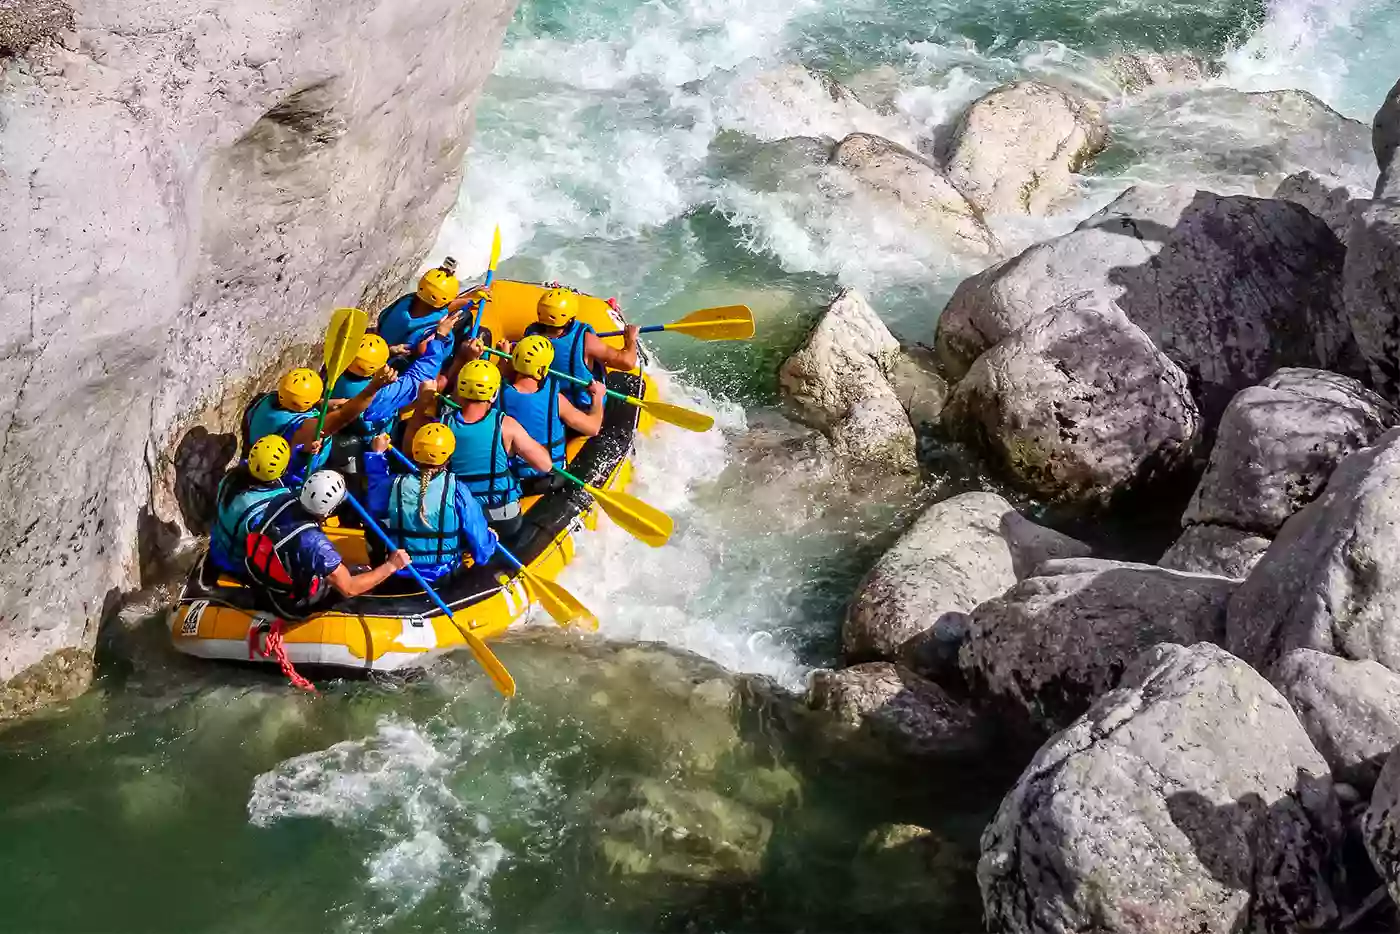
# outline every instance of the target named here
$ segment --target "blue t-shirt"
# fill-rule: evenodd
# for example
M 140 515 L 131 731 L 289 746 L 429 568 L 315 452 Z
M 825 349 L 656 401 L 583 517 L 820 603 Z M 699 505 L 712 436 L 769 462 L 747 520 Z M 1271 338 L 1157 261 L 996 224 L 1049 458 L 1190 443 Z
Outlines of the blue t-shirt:
M 326 577 L 343 564 L 343 558 L 328 537 L 318 528 L 307 528 L 285 546 L 293 552 L 300 568 L 307 570 L 313 576 Z M 295 504 L 275 519 L 269 533 L 276 541 L 299 525 L 315 520 Z

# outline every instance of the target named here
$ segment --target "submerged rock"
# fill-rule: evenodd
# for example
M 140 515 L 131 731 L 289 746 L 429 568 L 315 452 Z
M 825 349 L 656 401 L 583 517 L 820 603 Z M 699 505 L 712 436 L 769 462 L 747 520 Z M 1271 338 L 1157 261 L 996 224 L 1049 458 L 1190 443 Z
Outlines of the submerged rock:
M 0 467 L 0 553 L 26 556 L 0 569 L 0 684 L 21 681 L 25 703 L 0 702 L 9 713 L 86 686 L 99 619 L 119 592 L 136 589 L 141 544 L 163 525 L 177 533 L 184 521 L 174 492 L 185 465 L 173 456 L 181 436 L 196 426 L 217 438 L 237 429 L 237 401 L 293 347 L 300 353 L 321 337 L 329 308 L 352 305 L 375 309 L 415 273 L 458 195 L 476 94 L 490 72 L 513 6 L 508 0 L 427 0 L 393 9 L 365 0 L 330 5 L 293 0 L 256 7 L 193 8 L 184 4 L 82 4 L 68 33 L 62 4 L 25 3 L 6 7 L 43 32 L 62 30 L 63 43 L 39 42 L 25 58 L 3 59 L 5 91 L 0 104 L 0 201 L 9 206 L 0 233 L 0 322 L 7 337 L 0 367 L 0 426 L 10 455 Z
M 1375 118 L 1373 140 L 1375 155 L 1381 172 L 1373 201 L 1362 211 L 1351 233 L 1345 271 L 1345 304 L 1361 352 L 1369 364 L 1373 386 L 1390 401 L 1400 401 L 1400 166 L 1397 162 L 1397 152 L 1400 148 L 1400 83 L 1396 84 Z
M 863 186 L 897 203 L 910 213 L 916 222 L 950 239 L 961 250 L 981 255 L 997 251 L 998 244 L 979 212 L 945 176 L 939 168 L 918 154 L 884 138 L 864 133 L 853 133 L 839 142 L 832 156 L 832 163 L 844 169 Z
M 935 627 L 946 617 L 964 617 L 980 604 L 1002 593 L 1017 582 L 1018 572 L 1050 558 L 1084 556 L 1091 550 L 1084 544 L 1023 519 L 1002 496 L 983 492 L 962 494 L 929 507 L 862 580 L 842 628 L 843 651 L 848 661 L 908 660 L 908 642 Z
M 984 603 L 974 611 L 959 661 L 975 693 L 1017 712 L 1036 727 L 1049 732 L 1064 727 L 1083 713 L 1098 696 L 1113 687 L 1124 670 L 1144 649 L 1161 642 L 1219 641 L 1223 635 L 1227 601 L 1239 582 L 1221 577 L 1180 573 L 1153 566 L 1092 559 L 1047 562 L 1038 573 L 1000 597 Z
M 1293 649 L 1307 648 L 1356 660 L 1374 660 L 1394 671 L 1400 671 L 1400 540 L 1395 533 L 1400 521 L 1400 430 L 1391 430 L 1372 447 L 1349 456 L 1335 469 L 1322 496 L 1285 523 L 1270 549 L 1232 598 L 1228 616 L 1227 645 L 1233 652 L 1264 672 Z
M 856 749 L 876 757 L 893 755 L 921 758 L 969 757 L 986 752 L 988 737 L 970 709 L 950 697 L 943 689 L 908 670 L 889 663 L 878 662 L 858 665 L 836 671 L 819 671 L 814 674 L 807 702 L 812 709 L 830 716 L 829 737 L 844 745 L 855 743 Z
M 1167 644 L 1147 650 L 1124 675 L 1122 685 L 1039 751 L 984 832 L 978 874 L 989 932 L 1080 931 L 1133 934 L 1231 934 L 1242 929 L 1277 933 L 1323 929 L 1337 920 L 1332 867 L 1342 825 L 1326 765 L 1283 698 L 1257 673 L 1216 646 L 1201 644 L 1188 648 Z
M 1270 539 L 1228 526 L 1208 524 L 1190 524 L 1158 562 L 1161 567 L 1193 573 L 1217 575 L 1237 579 L 1245 578 L 1270 546 Z
M 1329 763 L 1334 778 L 1358 789 L 1364 795 L 1369 795 L 1392 749 L 1400 744 L 1400 676 L 1374 661 L 1355 662 L 1303 648 L 1288 654 L 1280 662 L 1272 679 L 1292 706 L 1315 747 Z
M 894 907 L 941 907 L 953 890 L 963 882 L 962 876 L 970 867 L 971 861 L 948 841 L 926 828 L 908 824 L 886 824 L 873 829 L 862 842 L 852 863 L 852 900 L 856 910 L 876 914 L 884 914 Z
M 666 876 L 693 882 L 743 881 L 759 874 L 772 832 L 772 822 L 752 808 L 708 790 L 679 788 L 657 779 L 624 776 L 605 783 L 594 791 L 593 811 L 600 853 L 614 873 L 635 876 Z
M 1128 94 L 1137 94 L 1154 88 L 1198 84 L 1219 74 L 1219 67 L 1194 56 L 1179 54 L 1145 53 L 1126 53 L 1113 56 L 1107 64 L 1108 75 Z
M 779 381 L 786 396 L 797 407 L 803 418 L 824 431 L 831 440 L 836 454 L 852 463 L 870 468 L 899 472 L 913 472 L 916 468 L 914 431 L 899 398 L 886 380 L 902 356 L 898 343 L 860 293 L 846 289 L 835 298 L 804 343 L 780 366 Z
M 1323 222 L 1292 202 L 1218 195 L 1188 187 L 1133 188 L 1070 233 L 1038 245 L 961 283 L 938 322 L 937 349 L 950 377 L 966 374 L 976 359 L 1050 309 L 1089 291 L 1103 304 L 1115 303 L 1158 349 L 1185 372 L 1207 424 L 1213 424 L 1235 393 L 1259 382 L 1282 366 L 1305 366 L 1346 372 L 1356 366 L 1356 348 L 1338 299 L 1344 249 Z
M 1318 496 L 1338 463 L 1346 456 L 1374 442 L 1396 420 L 1390 405 L 1355 380 L 1329 372 L 1303 369 L 1285 369 L 1235 396 L 1222 416 L 1209 464 L 1183 517 L 1183 523 L 1213 523 L 1272 537 L 1287 519 Z
M 982 449 L 1021 486 L 1038 495 L 1066 503 L 1098 507 L 1123 490 L 1146 487 L 1171 477 L 1192 460 L 1201 423 L 1186 375 L 1111 301 L 1083 292 L 1032 318 L 980 357 L 954 391 L 941 419 L 949 433 Z
M 945 162 L 948 179 L 975 207 L 988 214 L 1019 214 L 1042 215 L 1073 191 L 1073 175 L 1107 146 L 1108 126 L 1098 105 L 1063 90 L 1027 80 L 994 89 L 981 97 L 966 110 L 955 128 Z

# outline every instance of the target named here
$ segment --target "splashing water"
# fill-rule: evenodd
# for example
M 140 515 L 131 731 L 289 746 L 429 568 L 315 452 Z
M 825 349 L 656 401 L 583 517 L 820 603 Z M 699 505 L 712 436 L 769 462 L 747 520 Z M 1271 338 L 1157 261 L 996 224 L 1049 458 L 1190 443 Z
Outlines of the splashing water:
M 461 195 L 433 253 L 485 259 L 494 225 L 502 227 L 508 277 L 561 280 L 621 300 L 631 319 L 658 324 L 701 306 L 748 302 L 758 317 L 758 340 L 713 346 L 661 335 L 651 345 L 665 397 L 715 414 L 718 430 L 700 437 L 664 425 L 636 445 L 634 491 L 678 520 L 671 546 L 651 551 L 601 519 L 562 581 L 602 616 L 604 639 L 665 643 L 667 650 L 561 635 L 548 623 L 499 649 L 524 691 L 504 709 L 469 659 L 448 659 L 413 685 L 333 684 L 315 699 L 292 696 L 269 676 L 192 663 L 168 653 L 123 668 L 70 708 L 9 729 L 0 748 L 0 780 L 12 802 L 0 815 L 0 901 L 14 930 L 615 930 L 976 929 L 976 838 L 1006 778 L 832 770 L 790 700 L 717 667 L 800 687 L 809 668 L 834 660 L 845 599 L 882 546 L 938 484 L 879 484 L 832 466 L 818 439 L 779 413 L 774 372 L 837 286 L 861 287 L 901 340 L 929 342 L 946 295 L 982 264 L 826 164 L 827 138 L 869 131 L 926 152 L 971 99 L 1005 81 L 1029 76 L 1077 86 L 1103 99 L 1114 142 L 1053 217 L 989 219 L 1008 251 L 1064 230 L 1135 182 L 1185 183 L 1266 196 L 1283 175 L 1306 167 L 1365 193 L 1376 176 L 1365 125 L 1341 125 L 1303 100 L 1263 102 L 1240 93 L 1299 88 L 1364 124 L 1400 72 L 1400 12 L 1390 0 L 696 0 L 525 0 L 483 101 Z M 904 904 L 893 889 L 857 890 L 860 839 L 888 821 L 919 822 L 948 841 L 949 871 Z M 1183 53 L 1223 60 L 1224 73 L 1206 84 L 1122 95 L 1106 62 L 1120 51 Z

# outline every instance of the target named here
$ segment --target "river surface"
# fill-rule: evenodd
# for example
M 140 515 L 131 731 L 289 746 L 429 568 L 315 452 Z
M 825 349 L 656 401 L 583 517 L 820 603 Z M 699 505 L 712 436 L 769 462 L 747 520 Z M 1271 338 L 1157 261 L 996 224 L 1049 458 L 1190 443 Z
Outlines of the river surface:
M 318 697 L 299 695 L 271 674 L 194 664 L 166 649 L 159 594 L 129 608 L 104 644 L 99 685 L 78 702 L 0 731 L 0 907 L 9 931 L 295 931 L 972 930 L 979 926 L 975 880 L 976 839 L 1016 763 L 912 774 L 846 763 L 819 741 L 780 689 L 801 689 L 811 668 L 835 661 L 842 606 L 865 568 L 923 503 L 981 481 L 955 451 L 928 448 L 929 473 L 917 484 L 879 484 L 825 468 L 779 411 L 774 370 L 839 286 L 861 287 L 902 341 L 930 342 L 941 303 L 979 264 L 829 173 L 786 162 L 765 141 L 868 130 L 914 146 L 937 135 L 968 101 L 1006 79 L 1036 75 L 1109 90 L 1113 143 L 1056 217 L 993 223 L 1009 250 L 1066 229 L 1135 182 L 1186 181 L 1228 193 L 1268 194 L 1286 173 L 1310 167 L 1365 193 L 1376 176 L 1370 152 L 1295 132 L 1227 90 L 1307 89 L 1347 116 L 1367 122 L 1400 71 L 1400 10 L 1387 0 L 755 0 L 525 0 L 479 112 L 462 197 L 438 244 L 470 268 L 483 262 L 493 224 L 504 230 L 503 276 L 555 280 L 619 298 L 632 320 L 657 324 L 704 305 L 748 302 L 759 319 L 760 338 L 745 344 L 701 344 L 663 335 L 650 345 L 670 397 L 714 411 L 722 429 L 700 438 L 664 428 L 638 446 L 637 492 L 678 518 L 674 543 L 654 552 L 609 528 L 587 538 L 563 581 L 600 613 L 608 645 L 541 635 L 501 646 L 522 695 L 504 705 L 467 658 L 449 660 L 412 684 L 327 683 Z M 1186 93 L 1117 97 L 1103 64 L 1115 51 L 1189 52 L 1223 60 L 1221 76 Z M 932 829 L 914 858 L 880 863 L 865 840 L 892 821 Z M 856 90 L 864 105 L 836 102 L 792 65 L 822 70 Z M 696 657 L 627 645 L 658 642 Z

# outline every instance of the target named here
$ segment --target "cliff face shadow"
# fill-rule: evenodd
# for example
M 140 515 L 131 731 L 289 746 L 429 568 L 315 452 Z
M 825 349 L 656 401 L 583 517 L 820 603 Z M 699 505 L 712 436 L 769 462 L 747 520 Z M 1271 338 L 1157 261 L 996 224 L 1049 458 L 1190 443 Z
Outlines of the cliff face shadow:
M 1341 862 L 1340 811 L 1328 779 L 1316 777 L 1299 768 L 1293 791 L 1270 803 L 1254 792 L 1245 795 L 1233 802 L 1219 806 L 1194 791 L 1172 794 L 1166 801 L 1173 823 L 1189 840 L 1202 867 L 1221 885 L 1251 894 L 1249 901 L 1231 930 L 1295 931 L 1327 929 L 1336 922 L 1349 895 Z
M 217 489 L 227 466 L 237 451 L 240 442 L 234 433 L 212 433 L 202 426 L 194 426 L 181 440 L 173 457 L 175 478 L 174 492 L 184 525 L 193 534 L 208 534 L 214 515 Z

